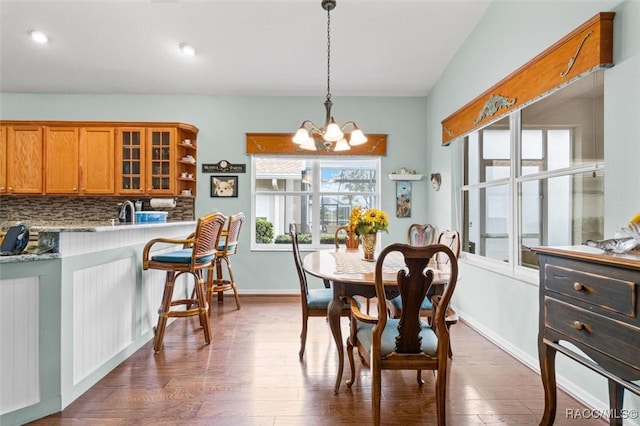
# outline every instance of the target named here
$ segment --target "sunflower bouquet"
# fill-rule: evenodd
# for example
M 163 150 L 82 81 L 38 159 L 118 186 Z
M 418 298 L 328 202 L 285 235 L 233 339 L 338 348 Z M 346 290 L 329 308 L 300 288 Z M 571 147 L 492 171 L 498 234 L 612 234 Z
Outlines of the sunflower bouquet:
M 365 209 L 361 206 L 354 206 L 350 212 L 349 230 L 356 233 L 357 235 L 374 234 L 380 231 L 388 232 L 388 228 L 389 222 L 387 214 L 383 211 L 375 208 Z

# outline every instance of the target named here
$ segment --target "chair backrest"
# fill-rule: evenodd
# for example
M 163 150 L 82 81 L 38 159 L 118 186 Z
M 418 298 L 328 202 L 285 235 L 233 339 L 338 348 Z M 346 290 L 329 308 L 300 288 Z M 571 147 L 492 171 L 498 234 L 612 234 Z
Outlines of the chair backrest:
M 224 243 L 220 250 L 222 252 L 226 255 L 232 255 L 237 252 L 238 240 L 239 234 L 243 223 L 245 219 L 245 215 L 241 212 L 232 215 L 228 217 L 228 224 L 224 238 Z
M 432 244 L 434 243 L 436 238 L 435 229 L 432 225 L 428 224 L 411 224 L 408 229 L 407 238 L 407 243 L 411 245 L 418 246 L 422 246 Z
M 296 225 L 292 223 L 289 227 L 289 234 L 291 238 L 293 255 L 296 268 L 298 274 L 303 306 L 307 306 L 308 285 L 306 275 L 302 265 L 302 261 L 300 255 L 297 233 Z
M 456 259 L 459 257 L 461 249 L 460 235 L 458 231 L 445 230 L 440 232 L 436 241 L 437 244 L 445 245 L 450 248 L 454 255 Z M 441 270 L 447 270 L 448 259 L 444 256 L 439 254 L 436 258 L 436 267 Z
M 383 263 L 388 254 L 399 251 L 403 256 L 405 263 L 405 269 L 400 269 L 397 274 L 397 284 L 402 302 L 402 312 L 398 327 L 399 334 L 396 340 L 396 354 L 420 353 L 421 343 L 420 332 L 423 325 L 420 318 L 421 305 L 434 278 L 433 270 L 427 267 L 432 257 L 439 255 L 447 257 L 451 266 L 449 277 L 438 303 L 435 314 L 431 321 L 431 326 L 435 331 L 438 337 L 438 358 L 442 353 L 446 357 L 448 353 L 449 332 L 445 322 L 446 312 L 457 282 L 458 270 L 457 259 L 449 247 L 439 244 L 418 247 L 400 243 L 396 243 L 385 247 L 379 255 L 376 263 L 375 276 L 375 284 L 378 306 L 385 306 L 385 291 L 383 283 Z M 387 321 L 387 313 L 385 309 L 380 309 L 378 313 L 378 323 L 373 332 L 374 342 L 380 339 Z
M 206 261 L 203 260 L 208 258 L 213 259 L 217 250 L 221 233 L 227 218 L 221 213 L 217 212 L 206 215 L 199 218 L 197 224 L 194 239 L 191 263 L 192 267 L 196 265 L 201 267 L 205 264 L 210 264 L 212 260 Z

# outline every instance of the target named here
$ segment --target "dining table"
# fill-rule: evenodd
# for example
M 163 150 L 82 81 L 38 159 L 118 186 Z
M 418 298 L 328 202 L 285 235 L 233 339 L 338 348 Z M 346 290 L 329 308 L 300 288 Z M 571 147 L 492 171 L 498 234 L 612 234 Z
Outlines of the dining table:
M 338 371 L 333 392 L 338 393 L 342 379 L 344 364 L 344 350 L 340 322 L 344 302 L 348 297 L 357 296 L 371 298 L 376 296 L 375 287 L 375 270 L 376 262 L 365 260 L 362 249 L 341 248 L 321 249 L 307 254 L 303 260 L 303 269 L 309 274 L 330 283 L 333 290 L 333 296 L 327 311 L 327 319 L 338 351 Z M 405 267 L 404 260 L 400 252 L 390 252 L 384 260 L 382 271 L 382 279 L 387 299 L 393 298 L 399 294 L 397 290 L 397 272 Z M 445 284 L 448 278 L 448 274 L 432 267 L 434 274 L 433 285 Z

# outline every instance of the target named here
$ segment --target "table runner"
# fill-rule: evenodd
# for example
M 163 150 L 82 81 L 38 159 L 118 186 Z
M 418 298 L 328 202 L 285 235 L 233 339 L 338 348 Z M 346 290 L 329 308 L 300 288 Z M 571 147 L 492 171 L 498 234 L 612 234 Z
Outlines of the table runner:
M 337 274 L 351 274 L 374 273 L 376 262 L 370 262 L 363 260 L 363 253 L 360 251 L 355 251 L 351 252 L 339 252 L 331 253 L 335 260 Z M 383 273 L 393 273 L 405 267 L 405 263 L 402 254 L 397 252 L 392 252 L 387 256 L 383 265 Z

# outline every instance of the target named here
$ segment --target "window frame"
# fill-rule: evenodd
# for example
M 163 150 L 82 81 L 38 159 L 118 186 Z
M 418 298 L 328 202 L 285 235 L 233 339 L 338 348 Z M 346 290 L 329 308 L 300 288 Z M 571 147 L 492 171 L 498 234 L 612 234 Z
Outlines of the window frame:
M 348 192 L 349 194 L 370 196 L 375 197 L 374 207 L 380 209 L 382 193 L 381 187 L 382 183 L 382 162 L 380 156 L 344 156 L 340 158 L 333 156 L 322 156 L 318 155 L 310 156 L 261 155 L 260 158 L 276 159 L 281 158 L 304 160 L 312 164 L 311 189 L 306 191 L 299 190 L 293 191 L 261 191 L 256 188 L 256 160 L 259 156 L 251 155 L 251 218 L 250 222 L 251 234 L 250 251 L 290 251 L 290 244 L 273 243 L 267 244 L 256 242 L 256 224 L 257 220 L 256 213 L 257 195 L 275 195 L 284 197 L 301 196 L 307 196 L 311 198 L 311 206 L 319 206 L 311 209 L 312 223 L 321 223 L 322 207 L 320 200 L 323 197 L 339 194 L 344 194 L 344 192 L 327 191 L 322 192 L 320 183 L 322 162 L 351 161 L 367 161 L 375 163 L 376 180 L 374 186 L 374 192 Z M 312 229 L 312 240 L 318 243 L 304 244 L 300 245 L 300 251 L 311 251 L 333 247 L 327 244 L 320 244 L 321 228 L 315 225 Z M 337 210 L 337 217 L 341 216 Z
M 463 137 L 464 141 L 460 150 L 458 162 L 461 182 L 458 192 L 459 202 L 461 209 L 459 228 L 465 232 L 465 200 L 465 194 L 469 194 L 473 190 L 485 189 L 507 184 L 509 197 L 507 227 L 509 233 L 508 240 L 508 262 L 502 261 L 467 251 L 462 246 L 461 257 L 466 263 L 504 275 L 536 286 L 539 285 L 539 270 L 520 265 L 522 233 L 521 234 L 522 198 L 519 189 L 522 183 L 534 181 L 548 182 L 549 179 L 557 177 L 570 177 L 586 173 L 605 173 L 604 159 L 596 159 L 579 165 L 550 170 L 544 170 L 534 173 L 522 175 L 521 130 L 539 129 L 547 131 L 551 129 L 566 128 L 555 126 L 527 126 L 523 129 L 521 116 L 522 108 L 508 113 L 509 123 L 511 156 L 510 163 L 510 177 L 506 178 L 469 184 L 465 184 L 464 176 L 468 171 L 469 166 L 464 145 L 470 134 Z M 540 226 L 543 233 L 548 220 L 545 215 L 548 211 L 548 205 L 547 210 L 543 210 Z M 542 162 L 548 162 L 547 138 L 545 138 Z M 476 129 L 473 133 L 482 131 L 493 123 L 489 123 L 481 129 Z M 464 242 L 467 236 L 463 236 Z

